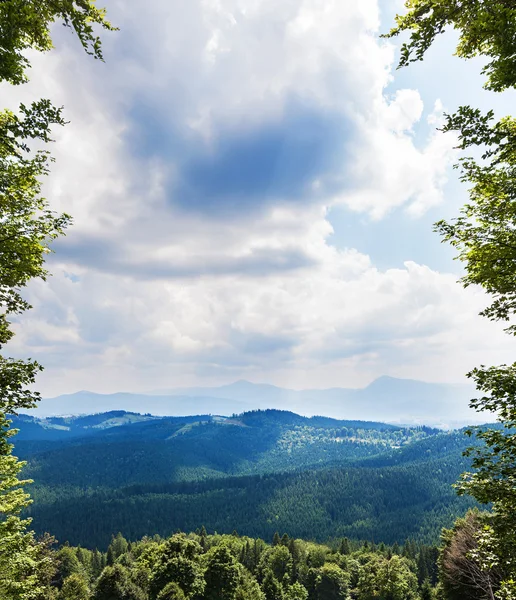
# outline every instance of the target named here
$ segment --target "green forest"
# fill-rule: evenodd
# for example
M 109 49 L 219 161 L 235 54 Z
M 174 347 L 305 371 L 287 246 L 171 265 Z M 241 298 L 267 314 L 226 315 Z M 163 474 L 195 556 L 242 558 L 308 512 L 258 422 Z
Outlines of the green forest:
M 16 451 L 28 463 L 22 473 L 36 482 L 31 488 L 33 503 L 25 513 L 33 518 L 33 525 L 40 534 L 50 530 L 60 541 L 106 550 L 111 535 L 121 530 L 131 541 L 152 534 L 169 535 L 178 529 L 192 532 L 202 523 L 209 532 L 230 533 L 234 530 L 269 540 L 278 528 L 296 537 L 323 541 L 339 537 L 398 544 L 409 538 L 428 543 L 437 543 L 442 526 L 449 526 L 474 502 L 469 498 L 459 498 L 451 486 L 471 464 L 462 454 L 469 443 L 463 431 L 444 432 L 426 427 L 407 428 L 385 424 L 304 417 L 280 410 L 251 411 L 225 419 L 219 417 L 159 418 L 119 412 L 82 417 L 39 420 L 23 416 L 13 418 L 20 431 Z
M 436 597 L 449 582 L 452 563 L 438 555 L 437 548 L 408 541 L 403 546 L 354 542 L 345 537 L 327 546 L 275 533 L 268 544 L 263 539 L 233 534 L 207 534 L 203 526 L 194 533 L 186 534 L 178 532 L 167 538 L 147 537 L 135 542 L 128 542 L 120 533 L 113 537 L 106 552 L 93 551 L 80 547 L 64 546 L 55 552 L 48 547 L 52 540 L 46 540 L 47 565 L 46 569 L 47 587 L 64 600 L 111 600 L 117 598 L 136 600 L 168 600 L 186 598 L 237 600 L 333 600 L 387 598 L 394 600 L 424 600 Z

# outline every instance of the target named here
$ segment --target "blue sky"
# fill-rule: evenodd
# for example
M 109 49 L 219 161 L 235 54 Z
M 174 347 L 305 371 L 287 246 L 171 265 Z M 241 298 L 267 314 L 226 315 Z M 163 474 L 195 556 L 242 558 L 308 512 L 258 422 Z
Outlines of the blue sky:
M 55 164 L 44 189 L 53 208 L 73 214 L 74 224 L 48 261 L 54 276 L 27 289 L 27 296 L 34 308 L 19 321 L 11 354 L 37 358 L 47 367 L 38 385 L 46 396 L 88 388 L 101 393 L 224 383 L 241 378 L 298 388 L 364 385 L 381 374 L 455 383 L 475 364 L 510 360 L 512 339 L 476 315 L 487 301 L 480 290 L 459 287 L 460 266 L 431 229 L 436 219 L 453 217 L 467 196 L 451 167 L 457 159 L 453 137 L 437 131 L 443 113 L 464 102 L 509 113 L 513 97 L 483 92 L 479 63 L 452 59 L 454 35 L 442 36 L 424 63 L 396 71 L 397 42 L 379 39 L 403 4 L 395 0 L 363 0 L 359 3 L 323 0 L 148 0 L 144 12 L 135 0 L 106 0 L 107 12 L 121 31 L 104 36 L 106 64 L 90 60 L 67 31 L 56 27 L 56 50 L 34 59 L 30 85 L 2 90 L 10 105 L 44 95 L 65 108 L 70 125 L 56 133 Z

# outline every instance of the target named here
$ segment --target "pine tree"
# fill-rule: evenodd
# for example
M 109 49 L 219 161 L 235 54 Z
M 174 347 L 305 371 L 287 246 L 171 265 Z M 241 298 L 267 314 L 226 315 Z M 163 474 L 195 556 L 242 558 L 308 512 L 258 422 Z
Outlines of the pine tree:
M 97 579 L 100 574 L 105 566 L 103 562 L 102 556 L 98 549 L 95 549 L 92 556 L 91 565 L 91 573 L 92 579 Z
M 270 570 L 266 574 L 262 584 L 262 589 L 265 595 L 266 600 L 283 600 L 284 595 L 283 593 L 283 589 L 280 583 L 274 576 Z
M 350 554 L 351 550 L 348 538 L 346 537 L 342 539 L 342 540 L 339 547 L 339 553 L 343 555 L 347 555 Z
M 294 539 L 290 539 L 288 548 L 292 558 L 292 580 L 295 581 L 298 579 L 299 574 L 299 570 L 301 562 L 301 551 L 299 547 L 299 543 Z
M 88 586 L 84 577 L 78 574 L 73 574 L 65 579 L 61 590 L 59 594 L 59 600 L 90 600 L 90 595 Z
M 421 600 L 433 600 L 434 596 L 433 589 L 429 580 L 430 579 L 426 579 L 423 583 L 420 594 Z
M 421 586 L 424 581 L 429 579 L 430 575 L 426 553 L 423 547 L 418 554 L 417 563 L 417 571 L 418 581 Z
M 107 559 L 107 563 L 110 565 L 114 564 L 117 558 L 128 551 L 129 546 L 127 541 L 120 532 L 116 536 L 112 536 L 111 542 L 108 548 Z

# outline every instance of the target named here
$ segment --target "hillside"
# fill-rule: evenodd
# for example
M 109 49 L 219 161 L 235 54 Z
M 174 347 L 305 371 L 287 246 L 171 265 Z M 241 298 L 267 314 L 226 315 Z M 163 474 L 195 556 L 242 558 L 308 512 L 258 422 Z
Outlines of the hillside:
M 445 432 L 424 427 L 403 427 L 375 422 L 345 421 L 321 417 L 308 418 L 290 412 L 271 410 L 247 412 L 233 418 L 208 416 L 158 417 L 118 411 L 93 416 L 40 419 L 23 415 L 14 419 L 20 431 L 15 450 L 20 457 L 29 461 L 24 474 L 38 482 L 31 489 L 35 502 L 30 510 L 37 531 L 51 530 L 59 540 L 94 547 L 105 547 L 112 533 L 120 531 L 132 539 L 156 533 L 168 535 L 177 529 L 191 530 L 204 525 L 210 531 L 229 532 L 236 529 L 252 536 L 270 537 L 277 528 L 294 536 L 323 541 L 338 535 L 393 543 L 410 537 L 424 541 L 435 541 L 442 526 L 447 525 L 471 503 L 456 496 L 450 486 L 468 466 L 461 453 L 470 441 L 460 432 Z
M 21 430 L 16 446 L 19 457 L 31 459 L 26 474 L 40 483 L 58 482 L 74 485 L 106 485 L 113 487 L 138 483 L 149 483 L 204 479 L 210 477 L 278 472 L 374 455 L 425 437 L 434 430 L 418 428 L 405 428 L 373 422 L 341 421 L 320 417 L 308 418 L 284 411 L 268 411 L 244 413 L 236 418 L 203 416 L 158 418 L 117 411 L 94 416 L 39 419 L 23 416 L 16 418 L 14 425 Z

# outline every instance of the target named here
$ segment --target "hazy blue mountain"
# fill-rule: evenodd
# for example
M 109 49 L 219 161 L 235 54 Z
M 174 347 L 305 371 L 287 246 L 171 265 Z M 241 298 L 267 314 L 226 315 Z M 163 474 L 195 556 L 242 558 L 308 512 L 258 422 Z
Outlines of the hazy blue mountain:
M 240 380 L 230 384 L 217 387 L 202 387 L 180 388 L 149 392 L 153 395 L 165 394 L 174 396 L 181 395 L 195 397 L 204 397 L 236 399 L 250 403 L 261 403 L 265 401 L 276 403 L 286 403 L 290 401 L 295 401 L 299 396 L 300 391 L 282 388 L 268 384 L 257 384 L 244 380 Z
M 439 384 L 381 376 L 363 389 L 341 388 L 302 390 L 285 389 L 271 385 L 240 381 L 217 387 L 180 388 L 150 392 L 146 394 L 120 393 L 105 395 L 85 391 L 43 400 L 37 408 L 28 412 L 38 416 L 87 413 L 123 410 L 160 415 L 218 414 L 226 416 L 248 410 L 272 408 L 291 411 L 308 416 L 323 414 L 336 418 L 370 420 L 412 424 L 421 423 L 449 428 L 491 419 L 488 414 L 482 416 L 468 408 L 468 401 L 474 394 L 473 387 L 466 385 Z
M 481 422 L 489 419 L 488 415 L 482 416 L 468 408 L 469 399 L 474 396 L 474 387 L 467 385 L 439 384 L 384 376 L 375 380 L 364 389 L 340 388 L 297 390 L 286 389 L 266 384 L 255 384 L 245 381 L 238 381 L 229 385 L 207 388 L 184 388 L 153 393 L 179 394 L 193 397 L 206 396 L 244 401 L 253 408 L 263 409 L 271 407 L 294 411 L 304 415 L 324 414 L 335 418 L 373 420 L 403 423 L 426 423 L 449 428 L 463 425 L 470 422 Z

